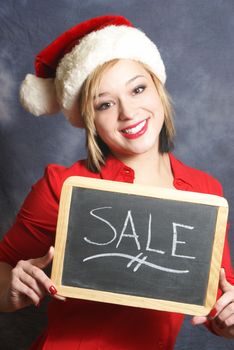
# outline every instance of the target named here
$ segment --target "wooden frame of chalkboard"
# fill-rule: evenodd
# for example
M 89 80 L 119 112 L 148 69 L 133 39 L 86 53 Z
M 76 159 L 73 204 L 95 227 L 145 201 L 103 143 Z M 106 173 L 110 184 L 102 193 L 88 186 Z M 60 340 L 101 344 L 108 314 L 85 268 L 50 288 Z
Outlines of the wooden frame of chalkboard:
M 215 304 L 228 214 L 228 202 L 222 197 L 211 195 L 118 182 L 80 177 L 69 177 L 64 183 L 60 200 L 54 256 L 51 277 L 57 288 L 59 294 L 68 297 L 167 311 L 196 315 L 207 315 Z

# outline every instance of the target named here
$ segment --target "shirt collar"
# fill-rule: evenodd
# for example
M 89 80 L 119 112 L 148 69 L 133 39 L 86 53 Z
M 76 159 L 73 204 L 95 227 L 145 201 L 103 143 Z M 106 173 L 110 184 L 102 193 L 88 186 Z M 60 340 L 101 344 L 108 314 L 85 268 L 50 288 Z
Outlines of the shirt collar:
M 119 181 L 133 183 L 134 181 L 135 175 L 134 170 L 123 163 L 123 162 L 116 158 L 111 154 L 107 157 L 105 165 L 102 167 L 100 175 L 101 178 L 106 180 Z
M 107 157 L 105 166 L 103 166 L 101 171 L 100 176 L 103 179 L 117 181 L 125 181 L 133 184 L 134 178 L 134 170 L 126 165 L 121 161 L 116 158 L 111 154 Z M 190 168 L 177 159 L 172 153 L 169 153 L 169 157 L 172 171 L 174 177 L 174 181 L 173 183 L 176 189 L 187 190 L 192 190 L 193 186 L 192 187 L 193 182 L 191 174 Z
M 188 190 L 192 190 L 193 186 L 193 178 L 191 172 L 191 168 L 184 164 L 180 161 L 171 153 L 169 153 L 169 157 L 171 165 L 172 172 L 174 177 L 174 185 L 177 189 Z

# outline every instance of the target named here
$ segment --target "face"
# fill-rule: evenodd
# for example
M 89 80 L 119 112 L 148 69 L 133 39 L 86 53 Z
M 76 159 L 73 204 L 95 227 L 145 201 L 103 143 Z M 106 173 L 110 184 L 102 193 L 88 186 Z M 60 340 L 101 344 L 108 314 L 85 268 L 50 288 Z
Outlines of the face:
M 101 138 L 107 145 L 111 151 L 117 158 L 122 159 L 127 156 L 132 156 L 154 152 L 158 152 L 159 136 L 164 120 L 164 113 L 162 104 L 153 81 L 149 73 L 145 70 L 143 66 L 136 62 L 131 60 L 119 60 L 117 63 L 106 71 L 101 78 L 99 88 L 94 102 L 95 118 L 95 125 L 98 133 Z

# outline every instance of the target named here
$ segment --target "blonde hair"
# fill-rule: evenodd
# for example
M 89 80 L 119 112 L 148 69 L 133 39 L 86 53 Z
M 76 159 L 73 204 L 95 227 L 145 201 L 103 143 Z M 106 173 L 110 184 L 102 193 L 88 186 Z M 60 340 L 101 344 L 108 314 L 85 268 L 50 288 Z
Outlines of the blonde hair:
M 106 157 L 110 151 L 105 143 L 101 139 L 97 133 L 94 121 L 95 117 L 94 102 L 93 104 L 94 99 L 97 94 L 101 78 L 105 71 L 115 65 L 120 59 L 114 59 L 99 66 L 88 76 L 81 88 L 78 101 L 80 113 L 85 125 L 86 131 L 87 161 L 87 168 L 94 172 L 100 172 L 101 166 L 105 164 Z M 172 102 L 170 97 L 164 86 L 147 65 L 141 62 L 138 62 L 150 75 L 154 83 L 162 103 L 164 111 L 164 123 L 160 133 L 159 142 L 159 153 L 165 153 L 171 151 L 174 146 L 174 142 L 175 130 L 173 120 L 173 113 Z

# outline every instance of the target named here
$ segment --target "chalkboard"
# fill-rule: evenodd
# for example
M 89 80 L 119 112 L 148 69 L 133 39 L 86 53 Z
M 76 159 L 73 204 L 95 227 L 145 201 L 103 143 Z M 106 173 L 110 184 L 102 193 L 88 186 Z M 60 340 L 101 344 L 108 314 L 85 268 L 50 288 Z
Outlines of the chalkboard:
M 78 177 L 71 177 L 64 182 L 61 196 L 55 246 L 55 254 L 52 270 L 52 279 L 58 288 L 59 294 L 70 297 L 178 312 L 196 315 L 207 315 L 215 303 L 228 210 L 227 201 L 221 197 L 210 195 L 109 181 Z

